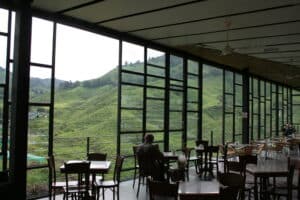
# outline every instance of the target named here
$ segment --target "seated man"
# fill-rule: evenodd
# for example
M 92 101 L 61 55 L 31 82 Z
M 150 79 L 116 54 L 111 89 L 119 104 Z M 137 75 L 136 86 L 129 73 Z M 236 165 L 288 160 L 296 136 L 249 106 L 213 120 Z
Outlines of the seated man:
M 160 151 L 158 145 L 153 145 L 154 137 L 152 134 L 146 134 L 144 139 L 144 143 L 140 145 L 139 146 L 137 150 L 137 155 L 138 161 L 140 168 L 140 173 L 142 173 L 144 177 L 145 176 L 150 176 L 155 180 L 163 181 L 165 180 L 164 175 L 164 160 L 163 155 Z

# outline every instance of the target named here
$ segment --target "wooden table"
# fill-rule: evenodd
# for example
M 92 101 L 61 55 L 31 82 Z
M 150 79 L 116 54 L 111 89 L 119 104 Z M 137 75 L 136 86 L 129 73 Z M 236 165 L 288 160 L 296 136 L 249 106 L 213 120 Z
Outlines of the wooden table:
M 257 165 L 253 164 L 250 164 L 246 166 L 246 171 L 254 176 L 254 190 L 255 200 L 258 200 L 258 187 L 257 180 L 258 178 L 262 178 L 263 182 L 263 189 L 266 189 L 264 184 L 267 178 L 272 177 L 287 177 L 289 172 L 288 169 L 288 165 L 287 161 L 278 160 L 274 159 L 276 160 L 267 160 L 261 161 L 263 162 L 258 161 Z
M 90 172 L 92 175 L 92 182 L 95 182 L 97 172 L 99 174 L 103 174 L 108 173 L 109 169 L 110 169 L 111 161 L 89 161 L 90 163 Z M 71 163 L 86 162 L 86 160 L 70 160 L 65 163 Z M 95 197 L 96 191 L 93 183 L 92 186 L 92 193 L 93 197 Z M 65 173 L 65 168 L 64 163 L 60 168 L 61 173 Z
M 111 163 L 111 161 L 90 161 L 91 165 L 90 163 L 90 172 L 91 174 L 104 173 L 108 173 Z M 71 160 L 69 161 L 65 162 L 67 163 L 74 163 L 83 162 L 83 160 Z M 61 173 L 64 173 L 65 171 L 64 163 L 60 168 Z
M 184 182 L 180 182 L 179 184 L 179 188 L 178 192 L 179 196 L 186 195 L 197 195 L 197 197 L 204 196 L 202 197 L 213 196 L 218 197 L 220 193 L 220 183 L 215 179 L 214 179 L 210 181 L 199 181 L 195 182 L 195 181 Z

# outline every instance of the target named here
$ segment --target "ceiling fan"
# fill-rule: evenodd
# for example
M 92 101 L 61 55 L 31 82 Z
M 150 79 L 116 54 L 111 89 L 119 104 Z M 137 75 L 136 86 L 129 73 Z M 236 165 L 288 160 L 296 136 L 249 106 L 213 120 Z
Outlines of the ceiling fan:
M 228 55 L 234 53 L 234 48 L 232 48 L 229 44 L 229 29 L 231 25 L 231 21 L 227 20 L 225 20 L 224 24 L 225 22 L 226 32 L 226 43 L 225 47 L 221 50 L 221 55 L 225 55 L 223 56 Z

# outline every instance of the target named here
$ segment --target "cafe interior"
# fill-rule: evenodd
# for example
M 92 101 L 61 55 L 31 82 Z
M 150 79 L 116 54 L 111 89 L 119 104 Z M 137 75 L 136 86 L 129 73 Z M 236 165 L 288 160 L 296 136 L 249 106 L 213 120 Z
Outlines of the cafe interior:
M 0 109 L 1 113 L 0 150 L 0 199 L 173 199 L 189 200 L 194 199 L 300 199 L 300 0 L 150 0 L 0 0 Z M 104 72 L 100 72 L 104 65 L 113 66 Z M 143 153 L 144 146 L 153 150 Z M 102 64 L 109 59 L 110 64 Z

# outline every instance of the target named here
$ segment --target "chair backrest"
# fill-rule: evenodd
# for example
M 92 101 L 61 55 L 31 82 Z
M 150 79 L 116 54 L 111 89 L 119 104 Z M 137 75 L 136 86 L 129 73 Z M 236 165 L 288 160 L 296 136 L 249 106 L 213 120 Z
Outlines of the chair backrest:
M 90 172 L 90 162 L 73 162 L 71 163 L 64 163 L 65 171 L 66 186 L 67 194 L 69 193 L 69 180 L 71 179 L 75 176 L 77 179 L 79 185 L 81 185 L 80 189 L 81 188 L 84 188 L 86 193 L 86 196 L 88 196 L 89 185 L 90 185 L 89 181 L 84 181 L 83 180 L 84 177 L 84 180 L 89 180 Z
M 189 168 L 189 162 L 191 154 L 191 152 L 194 148 L 193 148 L 186 147 L 182 148 L 182 153 L 184 154 L 187 161 L 186 166 L 186 168 Z
M 244 178 L 242 175 L 234 173 L 224 173 L 219 175 L 219 181 L 221 185 L 221 188 L 220 193 L 221 199 L 228 200 L 236 200 L 238 196 L 238 195 L 242 190 L 244 187 Z
M 249 164 L 257 164 L 257 155 L 240 155 L 239 157 L 239 161 L 242 167 L 242 173 L 244 177 L 245 179 L 246 177 L 246 165 Z
M 124 156 L 117 155 L 115 163 L 114 174 L 114 178 L 113 176 L 114 181 L 117 181 L 119 183 L 120 182 L 121 174 L 122 167 L 124 159 Z
M 290 157 L 288 160 L 288 167 L 289 171 L 287 179 L 288 194 L 289 198 L 287 199 L 293 199 L 290 197 L 292 197 L 293 181 L 294 174 L 295 168 L 295 164 L 290 162 Z
M 87 155 L 87 159 L 91 161 L 105 161 L 107 158 L 107 154 L 105 153 L 88 153 Z
M 134 163 L 135 168 L 137 165 L 137 151 L 139 146 L 137 145 L 135 145 L 131 148 L 133 149 Z
M 51 178 L 52 183 L 55 183 L 56 181 L 56 175 L 55 164 L 55 160 L 53 155 L 52 155 L 48 157 L 47 160 L 48 165 Z
M 168 197 L 171 199 L 172 198 L 175 200 L 177 200 L 178 192 L 178 183 L 172 183 L 156 181 L 148 179 L 147 181 L 148 181 L 149 190 L 150 200 L 160 199 L 164 199 Z
M 200 144 L 204 146 L 204 147 L 208 146 L 208 141 L 204 140 L 197 140 L 195 141 L 196 145 L 197 146 L 201 145 Z
M 216 159 L 218 159 L 219 155 L 219 146 L 208 146 L 207 149 L 208 154 L 209 158 L 208 156 L 209 161 L 211 161 L 213 157 L 214 153 L 216 155 Z

